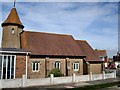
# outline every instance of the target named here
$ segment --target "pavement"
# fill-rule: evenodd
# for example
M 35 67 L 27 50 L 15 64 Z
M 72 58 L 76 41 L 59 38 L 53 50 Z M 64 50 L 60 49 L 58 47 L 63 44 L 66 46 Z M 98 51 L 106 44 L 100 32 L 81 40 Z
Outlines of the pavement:
M 21 88 L 16 88 L 12 89 L 14 88 L 10 89 L 11 88 L 7 89 L 1 89 L 4 90 L 66 90 L 80 87 L 90 86 L 94 85 L 92 86 L 96 85 L 110 83 L 119 82 L 120 81 L 120 77 L 116 77 L 118 78 L 109 79 L 101 80 L 92 81 L 84 82 L 74 83 L 62 84 L 56 85 L 42 86 L 33 87 Z M 114 87 L 110 87 L 103 89 L 99 89 L 102 90 L 120 90 L 120 87 L 116 86 L 112 86 Z

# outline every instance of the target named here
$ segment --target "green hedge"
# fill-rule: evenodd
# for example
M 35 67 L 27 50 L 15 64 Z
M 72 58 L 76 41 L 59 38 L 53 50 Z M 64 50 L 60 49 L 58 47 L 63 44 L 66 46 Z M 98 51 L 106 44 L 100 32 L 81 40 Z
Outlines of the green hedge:
M 60 77 L 64 76 L 61 71 L 60 69 L 56 68 L 55 68 L 51 70 L 48 76 L 50 77 L 50 74 L 54 74 L 54 77 Z

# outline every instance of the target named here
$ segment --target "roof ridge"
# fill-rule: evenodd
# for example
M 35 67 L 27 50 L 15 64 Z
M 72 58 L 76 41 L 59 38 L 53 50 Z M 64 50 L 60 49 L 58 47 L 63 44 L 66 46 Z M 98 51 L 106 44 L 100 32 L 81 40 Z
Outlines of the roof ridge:
M 94 50 L 97 51 L 107 51 L 105 50 Z
M 69 34 L 61 34 L 55 33 L 49 32 L 51 33 L 46 32 L 42 32 L 34 31 L 25 31 L 23 32 L 34 33 L 38 33 L 47 34 L 54 35 L 67 36 L 73 36 Z
M 75 40 L 78 41 L 87 42 L 87 40 Z

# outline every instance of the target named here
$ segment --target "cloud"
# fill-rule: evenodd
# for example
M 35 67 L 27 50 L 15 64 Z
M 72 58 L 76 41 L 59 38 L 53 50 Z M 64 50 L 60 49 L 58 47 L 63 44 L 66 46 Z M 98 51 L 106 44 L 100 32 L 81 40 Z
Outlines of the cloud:
M 107 49 L 108 58 L 114 58 L 112 57 L 117 55 L 117 54 L 116 50 L 117 52 L 117 48 L 113 48 L 115 49 Z
M 22 2 L 15 4 L 17 5 L 16 7 L 19 13 L 21 20 L 25 26 L 25 29 L 28 30 L 43 32 L 63 33 L 64 34 L 72 34 L 75 38 L 76 39 L 83 39 L 88 41 L 94 48 L 103 49 L 116 48 L 117 46 L 117 32 L 118 24 L 117 9 L 118 11 L 117 3 L 106 3 L 92 2 L 86 3 L 82 2 L 78 3 L 72 2 L 74 3 L 66 2 L 58 2 L 60 3 L 53 2 L 55 3 L 50 2 L 44 3 L 46 2 L 37 2 L 39 3 L 33 2 L 28 3 Z M 5 20 L 6 17 L 11 8 L 11 4 L 7 3 L 3 3 L 3 19 Z

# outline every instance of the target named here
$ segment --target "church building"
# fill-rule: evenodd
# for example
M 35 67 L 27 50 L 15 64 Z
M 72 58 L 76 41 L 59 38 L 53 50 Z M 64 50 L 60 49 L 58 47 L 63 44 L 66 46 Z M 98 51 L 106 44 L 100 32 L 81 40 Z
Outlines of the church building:
M 87 41 L 83 40 L 75 40 L 73 36 L 72 35 L 60 34 L 49 33 L 41 32 L 35 32 L 24 30 L 24 26 L 21 21 L 15 7 L 13 7 L 9 14 L 7 18 L 1 25 L 3 29 L 2 32 L 2 42 L 0 50 L 0 78 L 3 79 L 10 79 L 21 78 L 23 74 L 26 74 L 27 78 L 31 79 L 32 78 L 43 78 L 47 77 L 49 73 L 52 69 L 56 68 L 60 69 L 64 76 L 70 76 L 74 73 L 76 73 L 76 75 L 82 75 L 89 74 L 91 71 L 93 74 L 97 74 L 101 73 L 104 69 L 103 64 L 104 66 L 103 62 L 92 48 L 88 43 Z

